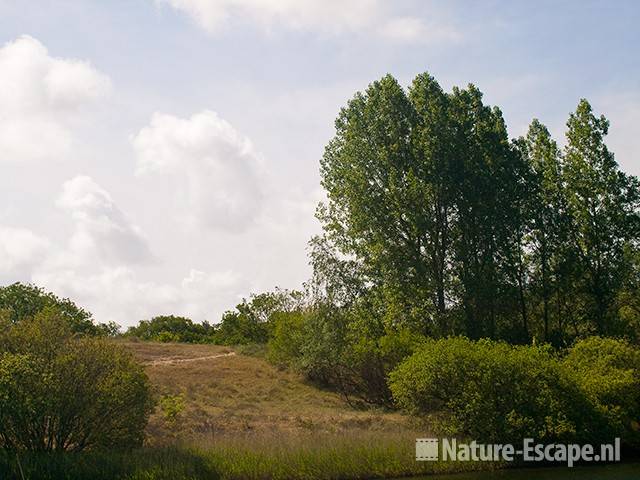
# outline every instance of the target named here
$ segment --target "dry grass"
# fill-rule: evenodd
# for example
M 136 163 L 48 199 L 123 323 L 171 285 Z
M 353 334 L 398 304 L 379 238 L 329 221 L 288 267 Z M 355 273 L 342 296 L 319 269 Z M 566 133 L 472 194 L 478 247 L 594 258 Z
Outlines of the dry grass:
M 21 456 L 20 465 L 13 456 L 0 456 L 0 478 L 16 478 L 24 470 L 27 478 L 49 479 L 136 480 L 301 480 L 389 478 L 495 467 L 487 464 L 415 461 L 415 438 L 428 433 L 411 424 L 408 418 L 396 413 L 371 410 L 354 410 L 336 393 L 320 390 L 306 383 L 295 373 L 279 370 L 261 358 L 220 346 L 118 341 L 130 349 L 145 365 L 158 397 L 184 398 L 184 408 L 173 421 L 166 418 L 159 406 L 152 416 L 147 431 L 148 445 L 138 450 L 54 455 L 33 453 Z
M 158 364 L 160 360 L 208 357 L 230 353 L 233 349 L 218 346 L 143 342 L 123 342 L 146 366 L 147 371 L 158 397 L 165 395 L 184 395 L 185 407 L 173 422 L 166 420 L 158 407 L 152 416 L 148 428 L 149 443 L 187 442 L 210 443 L 221 437 L 296 437 L 312 433 L 316 435 L 375 432 L 395 433 L 413 431 L 408 418 L 400 414 L 373 410 L 353 410 L 338 393 L 321 390 L 304 382 L 298 374 L 278 369 L 261 358 L 241 354 L 177 363 Z

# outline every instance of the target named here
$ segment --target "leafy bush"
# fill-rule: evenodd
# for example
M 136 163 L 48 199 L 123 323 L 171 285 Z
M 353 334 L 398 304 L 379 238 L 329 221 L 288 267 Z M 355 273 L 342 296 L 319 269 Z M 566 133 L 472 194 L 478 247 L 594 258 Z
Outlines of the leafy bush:
M 185 396 L 182 392 L 181 394 L 167 394 L 162 396 L 159 402 L 159 404 L 164 420 L 170 423 L 174 423 L 183 412 L 186 406 L 185 400 Z
M 305 341 L 305 324 L 308 314 L 300 311 L 293 312 L 282 312 L 274 317 L 273 322 L 273 332 L 267 346 L 267 359 L 272 363 L 281 367 L 292 366 L 300 359 Z
M 91 335 L 103 335 L 112 336 L 118 333 L 118 327 L 115 323 L 103 324 L 95 324 L 90 313 L 78 306 L 69 299 L 63 299 L 34 285 L 26 285 L 19 282 L 8 286 L 0 287 L 0 311 L 8 312 L 8 319 L 13 323 L 18 323 L 24 319 L 31 318 L 46 308 L 55 308 L 59 313 L 59 317 L 67 323 L 73 332 Z
M 269 335 L 268 325 L 241 311 L 228 311 L 224 313 L 221 321 L 217 326 L 215 334 L 213 338 L 213 343 L 224 345 L 243 345 L 255 343 L 266 343 Z
M 350 401 L 355 400 L 366 403 L 391 406 L 392 398 L 387 385 L 387 374 L 407 356 L 411 354 L 424 337 L 408 330 L 387 326 L 381 318 L 362 308 L 341 308 L 319 303 L 314 309 L 275 317 L 272 337 L 268 345 L 268 359 L 277 365 L 291 367 L 301 372 L 310 380 L 320 385 L 338 390 Z
M 142 445 L 144 427 L 152 406 L 148 379 L 143 369 L 126 350 L 106 339 L 74 335 L 72 328 L 64 319 L 64 313 L 52 308 L 47 308 L 33 318 L 14 323 L 5 320 L 0 327 L 0 447 L 41 451 L 70 450 L 105 447 L 122 448 Z
M 138 326 L 131 327 L 126 331 L 126 336 L 136 337 L 142 340 L 166 342 L 207 343 L 212 341 L 212 336 L 214 332 L 214 327 L 206 322 L 198 324 L 185 317 L 170 315 L 156 316 L 149 320 L 143 320 L 139 322 Z
M 461 337 L 438 340 L 429 340 L 415 353 L 390 374 L 390 388 L 398 405 L 415 414 L 423 416 L 439 412 L 443 414 L 440 426 L 449 434 L 466 434 L 481 441 L 502 443 L 520 441 L 526 437 L 547 441 L 589 440 L 598 434 L 602 425 L 592 407 L 554 353 L 546 346 L 512 346 L 505 343 L 486 340 L 475 342 Z
M 249 300 L 245 299 L 232 310 L 225 312 L 220 322 L 216 327 L 216 331 L 214 335 L 214 343 L 226 345 L 266 344 L 272 334 L 276 316 L 289 313 L 302 311 L 303 297 L 302 292 L 277 289 L 275 291 L 252 295 Z
M 638 423 L 640 419 L 640 350 L 623 340 L 593 336 L 577 342 L 570 350 L 563 362 L 575 381 L 600 415 L 605 418 L 610 437 L 620 436 L 627 443 L 640 446 L 640 429 Z

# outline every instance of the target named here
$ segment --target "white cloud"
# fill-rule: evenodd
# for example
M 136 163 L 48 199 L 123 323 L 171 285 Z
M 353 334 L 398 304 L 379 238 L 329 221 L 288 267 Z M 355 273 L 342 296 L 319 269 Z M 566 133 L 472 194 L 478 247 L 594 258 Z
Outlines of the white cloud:
M 0 226 L 0 271 L 3 276 L 12 276 L 12 279 L 23 278 L 32 268 L 43 260 L 49 249 L 50 245 L 49 241 L 43 237 L 39 236 L 27 229 L 4 226 Z
M 640 175 L 640 137 L 638 133 L 638 126 L 640 122 L 640 93 L 632 91 L 622 91 L 615 93 L 608 93 L 595 97 L 594 108 L 597 115 L 604 114 L 610 121 L 610 128 L 606 142 L 615 155 L 616 160 L 626 172 L 636 175 Z
M 232 22 L 249 20 L 267 31 L 278 26 L 292 30 L 311 31 L 333 34 L 363 32 L 371 32 L 389 40 L 404 42 L 424 42 L 436 40 L 458 40 L 461 34 L 450 26 L 431 22 L 427 24 L 417 17 L 397 17 L 390 10 L 391 3 L 379 0 L 193 0 L 157 0 L 158 3 L 166 3 L 190 16 L 198 25 L 211 34 L 222 30 Z
M 398 17 L 391 19 L 382 26 L 380 30 L 380 34 L 387 39 L 402 43 L 428 43 L 438 41 L 457 41 L 461 39 L 461 33 L 449 25 L 440 25 L 435 23 L 427 24 L 420 18 L 412 17 Z
M 183 11 L 192 17 L 198 24 L 209 32 L 213 32 L 223 28 L 225 22 L 232 17 L 244 17 L 267 28 L 275 24 L 281 24 L 287 28 L 298 29 L 313 29 L 338 31 L 345 30 L 356 30 L 364 27 L 371 21 L 379 2 L 375 0 L 349 0 L 345 1 L 331 0 L 318 1 L 280 0 L 161 0 L 177 9 Z
M 235 305 L 239 299 L 238 291 L 246 295 L 249 289 L 241 276 L 229 270 L 210 272 L 192 269 L 182 278 L 164 277 L 165 281 L 145 280 L 142 276 L 142 264 L 151 258 L 147 243 L 140 231 L 117 206 L 109 193 L 88 176 L 77 176 L 63 184 L 62 192 L 56 202 L 57 206 L 70 215 L 75 227 L 63 245 L 53 245 L 48 239 L 40 237 L 29 230 L 20 228 L 0 227 L 0 271 L 3 281 L 11 282 L 16 280 L 31 281 L 61 296 L 70 298 L 93 313 L 99 322 L 114 321 L 125 326 L 132 325 L 143 319 L 162 314 L 185 315 L 197 321 L 205 320 L 218 321 L 223 311 Z
M 260 209 L 263 191 L 259 177 L 260 159 L 254 151 L 250 141 L 212 111 L 204 111 L 185 119 L 156 112 L 152 117 L 149 126 L 143 128 L 132 139 L 138 165 L 138 174 L 142 175 L 154 173 L 168 175 L 174 178 L 179 215 L 191 224 L 235 232 L 242 231 L 255 219 Z
M 70 125 L 74 115 L 85 106 L 110 93 L 110 80 L 88 63 L 73 59 L 53 58 L 39 41 L 29 36 L 23 36 L 0 47 L 0 161 L 19 161 L 27 159 L 54 158 L 68 153 L 73 141 Z
M 88 261 L 111 264 L 127 263 L 142 263 L 150 260 L 151 256 L 147 243 L 138 227 L 132 224 L 117 206 L 108 192 L 101 187 L 91 178 L 87 176 L 78 176 L 64 183 L 62 193 L 57 202 L 58 206 L 70 213 L 75 223 L 75 230 L 70 241 L 68 257 L 74 263 Z
M 126 266 L 116 267 L 106 267 L 90 273 L 83 273 L 76 269 L 64 269 L 52 271 L 43 270 L 34 274 L 33 279 L 36 283 L 60 295 L 71 298 L 90 310 L 96 319 L 102 322 L 113 321 L 124 326 L 134 325 L 140 320 L 159 315 L 173 314 L 186 316 L 196 321 L 208 320 L 212 322 L 219 321 L 221 313 L 236 304 L 239 299 L 237 292 L 243 288 L 242 278 L 230 272 L 207 273 L 192 269 L 187 276 L 174 284 L 141 281 L 133 269 Z

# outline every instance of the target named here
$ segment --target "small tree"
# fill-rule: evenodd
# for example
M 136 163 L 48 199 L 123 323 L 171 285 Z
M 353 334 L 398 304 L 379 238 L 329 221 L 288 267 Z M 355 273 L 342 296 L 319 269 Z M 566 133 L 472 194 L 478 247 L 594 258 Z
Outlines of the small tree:
M 117 333 L 117 325 L 113 323 L 101 325 L 97 325 L 93 322 L 91 313 L 78 306 L 70 300 L 65 298 L 60 298 L 54 294 L 34 285 L 17 283 L 0 288 L 0 310 L 7 312 L 10 321 L 15 324 L 26 318 L 31 318 L 47 307 L 55 307 L 61 320 L 68 324 L 73 332 L 91 335 L 105 335 L 112 336 Z
M 4 319 L 0 325 L 0 448 L 43 451 L 66 450 L 78 451 L 88 448 L 123 448 L 141 445 L 144 431 L 152 405 L 148 379 L 142 368 L 127 351 L 103 338 L 99 338 L 74 335 L 70 325 L 61 318 L 64 314 L 54 308 L 47 308 L 32 318 L 15 323 Z

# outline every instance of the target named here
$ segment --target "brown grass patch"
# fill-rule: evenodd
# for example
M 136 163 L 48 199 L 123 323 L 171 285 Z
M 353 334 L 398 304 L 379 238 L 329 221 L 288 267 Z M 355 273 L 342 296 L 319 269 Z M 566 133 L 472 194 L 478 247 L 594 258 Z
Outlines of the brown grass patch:
M 148 437 L 151 444 L 196 440 L 205 443 L 216 439 L 249 435 L 253 436 L 278 438 L 310 434 L 318 435 L 366 432 L 405 432 L 411 430 L 409 418 L 397 413 L 378 410 L 353 410 L 338 393 L 321 390 L 307 383 L 296 373 L 280 370 L 261 358 L 239 354 L 179 363 L 157 363 L 167 359 L 185 359 L 214 356 L 232 352 L 232 348 L 219 346 L 145 342 L 122 342 L 144 364 L 158 398 L 168 395 L 184 395 L 184 409 L 173 422 L 166 420 L 160 408 L 156 409 L 149 422 Z

